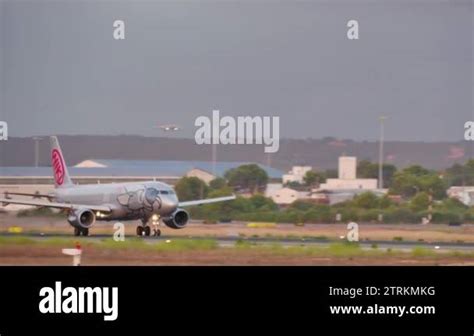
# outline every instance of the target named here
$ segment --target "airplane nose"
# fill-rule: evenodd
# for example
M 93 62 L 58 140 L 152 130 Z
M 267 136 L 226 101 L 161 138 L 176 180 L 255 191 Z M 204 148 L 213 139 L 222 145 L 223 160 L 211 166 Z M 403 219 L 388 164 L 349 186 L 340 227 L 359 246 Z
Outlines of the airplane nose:
M 179 204 L 179 200 L 178 200 L 177 196 L 174 196 L 171 201 L 172 204 L 171 204 L 173 208 L 177 208 Z
M 162 210 L 169 211 L 174 211 L 178 206 L 179 202 L 177 197 L 175 196 L 171 196 L 170 194 L 170 197 L 163 198 L 159 201 L 162 202 L 161 206 Z

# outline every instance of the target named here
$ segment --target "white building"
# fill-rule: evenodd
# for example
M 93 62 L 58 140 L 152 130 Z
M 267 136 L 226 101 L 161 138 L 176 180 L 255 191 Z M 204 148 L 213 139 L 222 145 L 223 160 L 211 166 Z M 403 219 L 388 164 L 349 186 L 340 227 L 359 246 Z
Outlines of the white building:
M 453 186 L 449 188 L 448 187 L 447 193 L 448 197 L 457 199 L 458 200 L 464 204 L 468 206 L 470 206 L 474 205 L 474 186 Z
M 356 157 L 341 156 L 339 158 L 338 171 L 338 175 L 339 179 L 346 180 L 353 180 L 357 178 L 356 174 L 357 166 L 357 161 Z
M 197 168 L 193 168 L 187 172 L 185 176 L 188 177 L 196 177 L 202 180 L 207 184 L 209 185 L 209 183 L 217 177 L 213 175 L 213 174 L 204 170 Z
M 283 184 L 294 182 L 300 183 L 300 184 L 304 183 L 303 179 L 307 172 L 312 170 L 312 166 L 293 166 L 291 170 L 286 174 L 282 175 L 282 180 Z
M 357 161 L 356 157 L 351 157 L 343 156 L 339 158 L 338 173 L 338 179 L 333 178 L 327 179 L 326 182 L 320 185 L 320 189 L 333 190 L 351 190 L 355 189 L 366 190 L 373 190 L 377 189 L 377 179 L 363 179 L 357 178 Z
M 337 178 L 339 179 L 327 179 L 326 182 L 320 185 L 320 189 L 326 189 L 330 190 L 341 189 L 354 189 L 373 190 L 377 189 L 377 179 L 343 179 Z
M 332 205 L 335 204 L 351 200 L 356 196 L 363 193 L 367 191 L 363 189 L 335 189 L 331 190 L 325 189 L 316 189 L 318 190 L 313 190 L 310 196 L 311 199 L 319 202 L 320 203 L 324 203 Z M 374 190 L 370 190 L 370 192 L 374 193 L 376 196 L 381 197 L 387 193 L 387 189 L 380 190 L 379 188 Z
M 276 204 L 281 205 L 288 205 L 299 199 L 309 198 L 308 197 L 309 192 L 300 192 L 290 188 L 284 187 L 279 189 L 270 192 L 266 194 L 266 196 L 272 198 L 272 199 Z

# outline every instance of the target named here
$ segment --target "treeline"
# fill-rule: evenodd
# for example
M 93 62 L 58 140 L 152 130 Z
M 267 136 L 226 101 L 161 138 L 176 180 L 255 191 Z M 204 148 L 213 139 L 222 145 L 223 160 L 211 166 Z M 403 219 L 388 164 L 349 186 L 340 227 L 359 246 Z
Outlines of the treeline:
M 308 223 L 330 223 L 354 221 L 361 223 L 385 223 L 389 224 L 408 223 L 421 223 L 423 218 L 428 218 L 429 211 L 427 207 L 421 207 L 423 200 L 418 200 L 425 197 L 416 198 L 411 202 L 399 204 L 392 202 L 388 196 L 378 197 L 368 192 L 356 196 L 353 200 L 333 205 L 315 204 L 307 201 L 299 200 L 284 208 L 279 208 L 271 199 L 258 194 L 248 198 L 240 197 L 231 202 L 211 204 L 191 208 L 190 212 L 192 217 L 196 219 L 202 219 L 209 223 L 225 222 L 233 220 L 268 222 L 301 224 Z M 446 199 L 433 205 L 432 210 L 432 223 L 451 223 L 474 222 L 474 209 L 468 207 L 455 199 Z M 220 192 L 212 193 L 212 196 L 220 196 Z
M 228 171 L 223 178 L 217 178 L 208 185 L 196 177 L 183 177 L 176 186 L 176 190 L 181 200 L 195 199 L 228 195 L 236 191 L 250 193 L 252 197 L 238 197 L 235 201 L 205 205 L 190 209 L 193 218 L 214 222 L 237 220 L 285 223 L 329 223 L 354 221 L 358 222 L 405 223 L 421 223 L 423 218 L 431 217 L 431 223 L 474 223 L 474 209 L 466 206 L 457 200 L 447 198 L 446 191 L 449 186 L 467 182 L 474 186 L 474 160 L 470 160 L 464 165 L 456 165 L 441 173 L 415 165 L 399 170 L 391 165 L 384 165 L 384 180 L 388 188 L 388 194 L 380 198 L 369 191 L 355 196 L 352 200 L 330 206 L 330 205 L 315 204 L 309 201 L 299 200 L 282 209 L 269 198 L 264 197 L 262 193 L 268 181 L 265 171 L 257 165 L 245 165 Z M 376 178 L 377 164 L 361 161 L 358 168 L 359 178 Z M 323 182 L 329 175 L 333 176 L 334 172 L 309 172 L 304 181 L 308 186 Z M 399 201 L 393 202 L 393 195 L 400 195 Z

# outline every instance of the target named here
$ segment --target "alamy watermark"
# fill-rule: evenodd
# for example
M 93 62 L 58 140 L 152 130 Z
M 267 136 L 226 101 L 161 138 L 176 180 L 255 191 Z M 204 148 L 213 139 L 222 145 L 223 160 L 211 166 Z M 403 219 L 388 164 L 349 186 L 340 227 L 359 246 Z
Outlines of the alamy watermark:
M 8 140 L 8 126 L 7 122 L 4 121 L 0 121 L 0 141 L 4 141 Z
M 351 222 L 347 224 L 347 229 L 348 231 L 347 236 L 347 240 L 350 242 L 358 242 L 359 240 L 359 228 L 358 224 L 354 222 Z
M 280 129 L 279 131 L 280 122 L 278 116 L 257 116 L 253 117 L 249 116 L 242 116 L 234 117 L 228 116 L 220 117 L 220 110 L 213 110 L 211 118 L 206 116 L 199 116 L 195 121 L 194 125 L 198 128 L 195 133 L 195 140 L 197 144 L 220 144 L 224 145 L 235 144 L 264 144 L 264 153 L 274 153 L 279 150 L 280 136 Z
M 122 20 L 115 20 L 113 23 L 113 38 L 116 40 L 124 40 L 125 38 L 125 22 Z
M 464 140 L 469 141 L 474 141 L 474 121 L 466 121 L 464 125 Z

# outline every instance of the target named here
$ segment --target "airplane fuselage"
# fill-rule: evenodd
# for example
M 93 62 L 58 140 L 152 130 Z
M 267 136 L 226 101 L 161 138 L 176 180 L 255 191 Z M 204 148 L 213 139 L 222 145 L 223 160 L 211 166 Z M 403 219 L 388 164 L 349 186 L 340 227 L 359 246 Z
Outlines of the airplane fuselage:
M 148 218 L 152 217 L 153 215 L 166 216 L 170 215 L 178 207 L 178 199 L 172 187 L 162 182 L 148 181 L 143 182 L 114 183 L 106 184 L 82 185 L 74 185 L 70 187 L 55 188 L 54 197 L 57 202 L 65 203 L 78 204 L 98 205 L 110 207 L 111 212 L 106 215 L 97 216 L 97 220 L 130 220 Z

